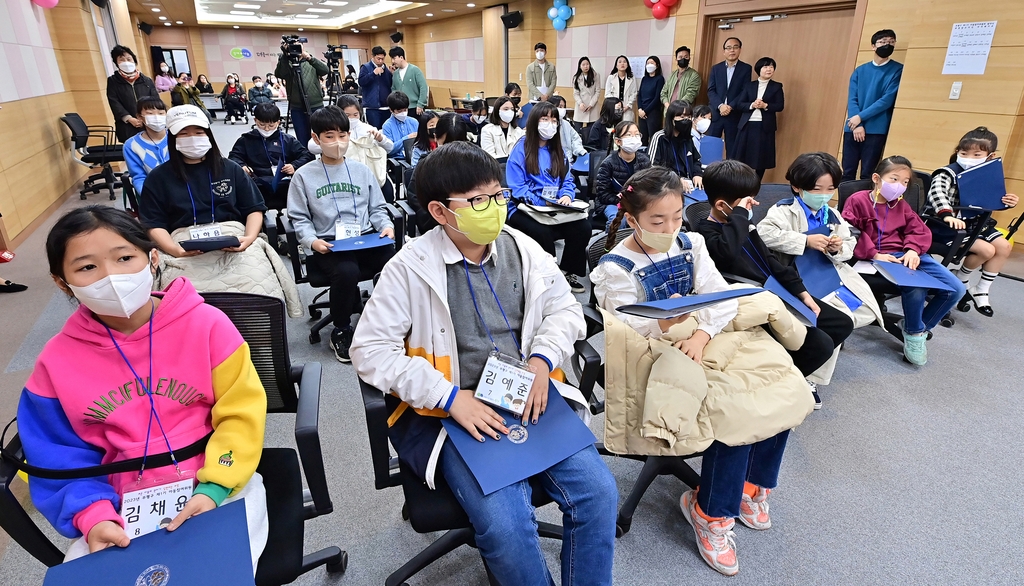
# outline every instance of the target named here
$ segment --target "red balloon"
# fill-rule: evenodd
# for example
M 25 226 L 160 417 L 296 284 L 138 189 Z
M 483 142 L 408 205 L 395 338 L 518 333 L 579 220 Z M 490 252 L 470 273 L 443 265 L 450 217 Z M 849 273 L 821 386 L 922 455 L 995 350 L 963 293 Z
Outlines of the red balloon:
M 654 17 L 659 20 L 663 20 L 667 18 L 669 14 L 669 8 L 665 5 L 664 0 L 661 1 L 652 8 L 652 13 Z
M 653 8 L 653 7 L 657 2 L 657 0 L 643 0 L 644 4 L 649 8 Z
M 33 3 L 45 9 L 50 9 L 56 6 L 59 0 L 32 0 Z
M 668 7 L 671 7 L 677 4 L 678 0 L 660 0 L 660 3 Z

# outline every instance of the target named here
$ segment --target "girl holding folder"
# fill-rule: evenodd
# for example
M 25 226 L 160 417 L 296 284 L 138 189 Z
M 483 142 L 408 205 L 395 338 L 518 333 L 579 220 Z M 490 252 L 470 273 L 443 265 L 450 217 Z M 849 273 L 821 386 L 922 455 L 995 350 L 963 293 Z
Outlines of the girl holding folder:
M 932 241 L 931 232 L 920 217 L 902 197 L 912 177 L 912 163 L 905 158 L 897 155 L 882 159 L 872 176 L 875 188 L 855 193 L 847 200 L 841 216 L 861 232 L 854 254 L 854 259 L 871 261 L 875 260 L 902 264 L 913 270 L 918 270 L 936 279 L 949 288 L 900 287 L 904 314 L 900 324 L 904 339 L 904 355 L 911 364 L 924 365 L 927 361 L 926 336 L 965 294 L 967 288 L 951 272 L 927 254 Z

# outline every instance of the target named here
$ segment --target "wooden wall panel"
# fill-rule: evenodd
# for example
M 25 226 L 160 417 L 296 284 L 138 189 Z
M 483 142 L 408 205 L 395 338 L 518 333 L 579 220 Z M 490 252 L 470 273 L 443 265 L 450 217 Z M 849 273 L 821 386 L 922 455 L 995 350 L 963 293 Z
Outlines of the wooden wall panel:
M 953 0 L 930 0 L 924 10 L 919 8 L 916 12 L 916 20 L 913 37 L 913 47 L 918 48 L 946 48 L 951 32 L 952 24 L 957 22 L 998 21 L 993 42 L 993 47 L 1024 47 L 1024 2 L 972 3 L 968 6 Z M 886 3 L 889 0 L 871 0 Z
M 104 90 L 106 86 L 106 72 L 102 64 L 100 53 L 93 51 L 61 50 L 58 57 L 63 61 L 65 76 L 63 80 L 66 91 L 73 91 L 90 90 L 97 87 L 97 82 Z
M 52 25 L 51 30 L 51 38 L 58 40 L 55 45 L 59 44 L 60 49 L 94 51 L 99 51 L 99 44 L 95 34 L 90 35 L 84 34 L 60 34 L 60 32 L 72 33 L 86 31 L 86 27 L 93 28 L 93 23 L 90 13 L 82 10 L 80 6 L 72 2 L 65 1 L 47 12 L 49 21 Z
M 946 52 L 946 48 L 914 48 L 910 51 L 902 77 L 898 99 L 900 108 L 922 109 L 941 111 L 955 111 L 965 114 L 1017 114 L 1024 91 L 1024 78 L 1021 60 L 1024 53 L 1019 47 L 992 47 L 984 75 L 941 75 Z M 962 81 L 960 100 L 949 100 L 948 96 L 953 81 Z
M 0 219 L 0 230 L 7 234 L 7 237 L 12 238 L 21 232 L 24 226 L 19 214 L 13 198 L 13 192 L 10 188 L 5 171 L 0 171 L 0 211 L 4 215 Z
M 505 83 L 505 28 L 500 18 L 505 12 L 501 6 L 483 10 L 481 17 L 482 34 L 484 42 L 484 60 L 485 66 L 483 87 L 486 96 L 498 96 L 502 94 Z

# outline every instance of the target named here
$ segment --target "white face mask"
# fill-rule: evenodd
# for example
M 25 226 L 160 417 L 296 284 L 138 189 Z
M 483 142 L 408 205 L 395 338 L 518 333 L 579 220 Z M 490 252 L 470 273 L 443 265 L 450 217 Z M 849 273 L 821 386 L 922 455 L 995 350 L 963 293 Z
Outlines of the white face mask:
M 155 115 L 144 115 L 144 124 L 150 129 L 156 132 L 160 132 L 166 129 L 166 115 L 162 114 Z
M 68 284 L 69 288 L 80 303 L 98 315 L 114 317 L 127 318 L 144 306 L 150 299 L 154 278 L 148 263 L 142 270 L 134 274 L 120 274 L 110 275 L 88 286 L 80 287 Z
M 557 131 L 557 123 L 548 121 L 541 121 L 538 126 L 538 131 L 542 140 L 549 140 L 553 138 Z
M 319 155 L 323 152 L 319 144 L 315 143 L 315 139 L 311 138 L 307 144 L 307 149 L 311 154 L 315 155 Z
M 703 118 L 695 121 L 695 127 L 699 133 L 704 134 L 709 128 L 711 123 L 710 119 Z
M 126 74 L 133 74 L 136 70 L 136 64 L 131 61 L 124 61 L 118 64 L 119 70 Z
M 567 111 L 567 108 L 557 108 L 559 115 L 559 117 L 564 119 L 565 115 Z
M 262 83 L 264 82 L 255 82 L 255 87 L 260 88 L 262 88 L 264 84 Z
M 350 134 L 359 134 L 359 128 L 362 122 L 359 118 L 349 118 L 349 124 L 350 128 L 349 130 Z
M 499 110 L 499 117 L 502 121 L 506 123 L 510 123 L 513 119 L 515 114 L 514 110 L 510 109 L 506 110 Z
M 648 63 L 645 68 L 647 72 L 647 73 L 652 74 L 657 70 L 657 66 L 656 65 L 652 63 Z
M 539 61 L 544 60 L 546 53 L 543 51 L 537 51 L 535 54 L 537 60 Z
M 326 142 L 320 143 L 320 148 L 324 156 L 334 159 L 340 159 L 346 155 L 349 144 L 349 140 L 344 141 Z
M 278 131 L 278 127 L 275 126 L 274 128 L 268 131 L 261 128 L 257 126 L 256 129 L 260 135 L 264 137 L 264 138 L 268 138 L 273 135 Z
M 624 152 L 629 153 L 634 153 L 641 147 L 642 143 L 641 137 L 629 136 L 623 138 L 621 142 L 621 148 Z
M 398 122 L 405 122 L 407 119 L 408 115 L 407 111 L 403 111 L 405 112 L 398 112 L 394 113 L 394 116 Z
M 473 121 L 477 124 L 482 124 L 486 121 L 487 117 L 488 116 L 482 115 L 476 115 L 478 116 L 473 116 Z
M 983 159 L 968 158 L 957 156 L 956 161 L 964 170 L 966 170 L 985 162 L 987 159 L 981 158 Z
M 176 139 L 175 144 L 176 150 L 186 157 L 193 159 L 200 159 L 206 155 L 212 147 L 209 137 L 205 135 L 196 136 L 182 137 Z
M 161 66 L 160 70 L 162 71 L 160 72 L 166 73 L 169 71 L 169 67 L 167 66 Z

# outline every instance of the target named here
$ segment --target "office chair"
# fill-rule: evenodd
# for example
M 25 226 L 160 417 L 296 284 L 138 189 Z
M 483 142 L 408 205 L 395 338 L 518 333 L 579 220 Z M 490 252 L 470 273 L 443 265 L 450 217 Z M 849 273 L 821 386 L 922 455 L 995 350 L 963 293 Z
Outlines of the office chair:
M 138 195 L 134 187 L 130 174 L 126 171 L 121 178 L 123 193 L 123 204 L 126 212 L 138 220 L 139 214 Z
M 711 209 L 711 204 L 707 201 L 695 202 L 685 206 L 684 211 L 685 221 L 686 227 L 688 231 L 696 232 L 700 221 L 709 217 Z
M 117 143 L 113 126 L 98 125 L 88 126 L 78 113 L 67 113 L 59 119 L 67 126 L 71 133 L 71 155 L 75 162 L 92 170 L 97 168 L 101 170 L 84 179 L 83 186 L 80 190 L 80 199 L 87 200 L 87 193 L 98 193 L 102 190 L 109 190 L 109 200 L 116 200 L 114 190 L 121 187 L 121 173 L 114 173 L 110 163 L 124 161 L 123 145 Z M 102 145 L 88 146 L 89 139 L 102 139 Z
M 753 207 L 751 223 L 757 225 L 767 214 L 769 209 L 784 199 L 796 197 L 788 184 L 779 184 L 763 183 L 755 199 L 760 204 Z
M 329 573 L 344 573 L 348 563 L 347 553 L 334 546 L 303 556 L 304 521 L 333 512 L 325 474 L 318 429 L 321 368 L 320 363 L 291 364 L 288 355 L 284 301 L 272 297 L 241 293 L 203 293 L 206 303 L 221 309 L 238 329 L 250 348 L 252 360 L 266 391 L 268 413 L 295 413 L 295 437 L 298 454 L 292 448 L 264 448 L 257 471 L 262 475 L 267 496 L 269 529 L 268 541 L 258 563 L 255 581 L 258 586 L 286 585 L 313 569 L 324 565 Z M 0 526 L 33 557 L 50 567 L 63 563 L 64 554 L 41 531 L 11 492 L 11 486 L 17 475 L 17 469 L 9 462 L 0 463 Z M 15 436 L 5 447 L 5 451 L 20 459 L 24 456 L 19 436 Z M 309 493 L 302 488 L 303 472 Z

